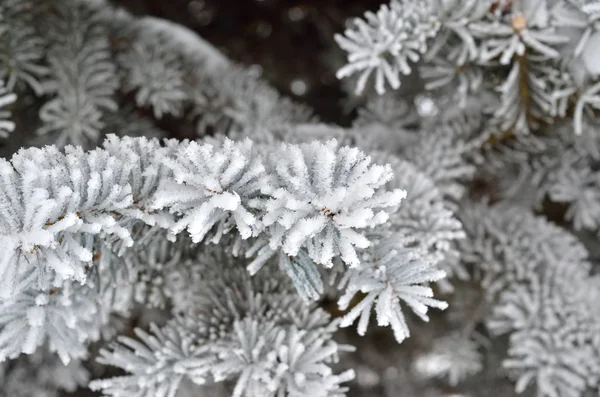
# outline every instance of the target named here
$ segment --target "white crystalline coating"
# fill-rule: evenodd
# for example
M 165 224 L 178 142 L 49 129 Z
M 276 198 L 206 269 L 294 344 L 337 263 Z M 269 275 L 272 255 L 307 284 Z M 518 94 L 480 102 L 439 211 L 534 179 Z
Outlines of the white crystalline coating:
M 86 269 L 96 257 L 94 245 L 109 236 L 111 244 L 119 243 L 119 254 L 133 245 L 132 230 L 144 224 L 168 228 L 174 236 L 187 228 L 193 242 L 200 242 L 210 232 L 214 243 L 235 228 L 243 240 L 265 233 L 271 250 L 280 250 L 295 257 L 302 248 L 314 262 L 330 266 L 335 256 L 355 267 L 360 261 L 355 249 L 368 247 L 370 242 L 363 232 L 387 221 L 389 215 L 385 208 L 396 209 L 406 194 L 403 190 L 386 191 L 382 188 L 392 177 L 391 167 L 371 164 L 368 156 L 356 149 L 338 148 L 333 140 L 326 145 L 317 143 L 281 147 L 272 154 L 267 168 L 248 140 L 241 143 L 226 140 L 220 148 L 194 142 L 170 143 L 161 148 L 157 141 L 143 138 L 125 138 L 120 140 L 111 135 L 102 149 L 88 152 L 69 147 L 64 155 L 52 147 L 22 150 L 9 162 L 1 161 L 3 213 L 2 236 L 9 253 L 0 262 L 3 280 L 2 296 L 10 297 L 21 282 L 32 283 L 30 271 L 43 279 L 36 280 L 51 286 L 67 279 L 86 282 Z M 294 153 L 299 161 L 288 163 Z
M 491 0 L 474 1 L 468 0 L 418 1 L 392 0 L 375 12 L 367 11 L 362 18 L 354 19 L 343 35 L 336 35 L 337 44 L 347 53 L 347 64 L 338 70 L 337 77 L 341 79 L 356 76 L 350 83 L 355 85 L 357 95 L 367 90 L 370 76 L 375 75 L 373 87 L 378 94 L 384 94 L 388 84 L 394 91 L 400 87 L 401 74 L 412 74 L 412 64 L 419 62 L 419 74 L 425 81 L 425 88 L 443 101 L 448 100 L 464 109 L 471 98 L 484 102 L 487 111 L 495 111 L 495 116 L 489 123 L 486 134 L 502 134 L 508 131 L 524 134 L 537 130 L 551 120 L 565 117 L 571 110 L 572 102 L 580 99 L 582 88 L 595 82 L 598 71 L 598 23 L 600 15 L 596 1 L 548 0 L 497 1 Z M 576 134 L 582 131 L 581 109 L 577 109 L 573 122 Z
M 442 310 L 448 307 L 447 303 L 433 298 L 433 291 L 427 284 L 446 278 L 446 273 L 438 268 L 435 261 L 426 255 L 420 255 L 415 251 L 409 251 L 397 246 L 398 236 L 389 239 L 388 243 L 382 243 L 372 249 L 357 269 L 351 269 L 345 274 L 340 286 L 345 292 L 337 302 L 341 310 L 346 310 L 358 292 L 366 295 L 361 301 L 349 310 L 342 319 L 340 326 L 348 327 L 358 319 L 358 333 L 363 336 L 366 332 L 372 310 L 375 310 L 378 326 L 391 326 L 398 344 L 411 335 L 401 305 L 405 304 L 424 321 L 428 321 L 427 313 L 430 306 Z
M 136 328 L 135 337 L 122 337 L 100 352 L 100 362 L 127 370 L 128 375 L 92 381 L 91 388 L 109 396 L 123 397 L 133 394 L 172 397 L 186 378 L 198 386 L 213 382 L 232 381 L 233 395 L 259 397 L 295 396 L 344 397 L 346 389 L 342 384 L 354 378 L 353 370 L 336 373 L 331 364 L 338 361 L 340 352 L 353 350 L 350 346 L 337 344 L 332 337 L 338 326 L 326 312 L 313 306 L 308 306 L 297 299 L 296 292 L 275 275 L 258 275 L 251 278 L 231 257 L 219 255 L 222 261 L 219 268 L 215 268 L 212 255 L 203 255 L 196 264 L 206 270 L 198 284 L 189 284 L 198 302 L 184 302 L 193 310 L 202 309 L 194 315 L 190 313 L 174 318 L 161 327 L 151 324 L 149 332 Z
M 131 244 L 129 233 L 113 220 L 114 213 L 131 204 L 130 186 L 118 181 L 119 174 L 104 171 L 105 167 L 111 168 L 115 163 L 116 159 L 101 151 L 87 153 L 70 147 L 65 155 L 50 147 L 42 149 L 33 149 L 22 150 L 13 156 L 12 164 L 4 160 L 0 166 L 3 188 L 0 194 L 3 216 L 0 225 L 2 240 L 6 242 L 7 253 L 0 261 L 0 272 L 7 277 L 3 279 L 6 288 L 2 290 L 3 297 L 9 297 L 16 292 L 15 288 L 27 279 L 44 285 L 58 283 L 67 278 L 85 282 L 85 266 L 91 262 L 93 255 L 92 249 L 93 237 L 101 232 L 118 236 L 127 244 Z M 59 279 L 53 280 L 55 274 Z
M 284 145 L 268 159 L 268 168 L 273 171 L 272 191 L 262 190 L 273 197 L 265 203 L 266 213 L 262 220 L 263 224 L 272 230 L 269 244 L 272 250 L 280 246 L 288 255 L 295 256 L 301 248 L 305 248 L 310 258 L 320 264 L 331 266 L 333 258 L 339 255 L 346 264 L 356 267 L 360 262 L 354 248 L 367 248 L 370 243 L 363 232 L 384 223 L 388 217 L 388 208 L 396 208 L 407 194 L 402 188 L 385 192 L 382 188 L 393 176 L 390 166 L 371 164 L 371 159 L 359 150 L 346 147 L 337 148 L 336 140 L 324 144 L 316 142 L 298 145 Z
M 416 1 L 393 0 L 388 4 L 384 4 L 376 13 L 370 12 L 365 13 L 365 20 L 357 18 L 353 21 L 353 26 L 345 30 L 344 35 L 336 35 L 335 39 L 343 50 L 348 52 L 348 64 L 338 70 L 337 75 L 339 79 L 360 73 L 356 87 L 356 92 L 360 93 L 365 90 L 367 81 L 371 75 L 375 74 L 375 88 L 380 95 L 386 91 L 385 86 L 387 82 L 393 89 L 399 89 L 401 75 L 407 75 L 411 73 L 411 64 L 417 62 L 427 49 L 426 40 L 436 34 L 439 27 L 439 22 L 433 13 L 429 2 L 420 0 Z
M 583 61 L 588 71 L 591 75 L 596 76 L 600 75 L 600 32 L 596 32 L 590 36 L 586 43 L 581 55 Z
M 15 127 L 15 123 L 11 119 L 11 112 L 4 109 L 16 101 L 16 94 L 9 91 L 5 88 L 4 82 L 0 78 L 0 138 L 7 138 L 10 133 L 14 131 Z
M 260 200 L 261 190 L 268 186 L 268 181 L 264 166 L 252 148 L 252 142 L 248 140 L 238 144 L 226 139 L 221 148 L 216 148 L 209 144 L 199 144 L 195 142 L 184 143 L 175 152 L 173 157 L 164 160 L 164 164 L 173 174 L 173 179 L 164 181 L 156 193 L 153 208 L 160 209 L 167 207 L 172 211 L 183 215 L 170 229 L 176 234 L 187 228 L 194 242 L 200 242 L 213 227 L 218 224 L 218 234 L 227 233 L 234 225 L 245 240 L 258 231 L 256 211 L 248 206 L 254 200 Z
M 0 360 L 13 359 L 23 353 L 32 354 L 45 342 L 50 351 L 56 354 L 65 365 L 74 359 L 86 357 L 87 351 L 86 340 L 97 340 L 99 336 L 98 329 L 105 320 L 98 305 L 95 293 L 87 287 L 78 286 L 72 287 L 65 283 L 63 288 L 58 288 L 49 293 L 43 292 L 27 291 L 10 300 L 0 301 Z

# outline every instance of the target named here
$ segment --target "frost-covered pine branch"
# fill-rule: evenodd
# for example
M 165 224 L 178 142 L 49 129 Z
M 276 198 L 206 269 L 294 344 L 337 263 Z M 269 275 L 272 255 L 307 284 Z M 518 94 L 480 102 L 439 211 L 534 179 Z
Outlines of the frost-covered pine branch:
M 331 61 L 348 92 L 345 127 L 327 123 L 328 116 L 281 94 L 264 79 L 261 67 L 236 64 L 186 27 L 152 17 L 134 16 L 103 0 L 5 0 L 0 6 L 0 131 L 2 153 L 0 175 L 0 396 L 66 397 L 84 387 L 106 396 L 185 397 L 299 397 L 480 395 L 558 397 L 583 397 L 597 393 L 600 385 L 598 238 L 600 223 L 599 0 L 394 0 L 349 21 L 343 34 L 331 35 Z M 337 65 L 346 53 L 347 65 Z
M 348 350 L 349 346 L 338 345 L 331 340 L 336 325 L 327 314 L 313 305 L 308 306 L 292 297 L 297 293 L 289 283 L 263 276 L 250 277 L 238 261 L 226 255 L 202 254 L 194 265 L 203 271 L 199 282 L 177 291 L 187 296 L 186 306 L 181 308 L 185 314 L 172 320 L 162 327 L 151 326 L 151 334 L 136 329 L 137 340 L 122 337 L 108 349 L 101 352 L 101 362 L 126 369 L 131 375 L 94 381 L 91 387 L 111 396 L 124 396 L 131 392 L 151 396 L 174 396 L 184 377 L 199 385 L 211 384 L 217 382 L 232 382 L 234 396 L 276 396 L 291 395 L 344 396 L 345 388 L 340 385 L 353 378 L 352 370 L 334 375 L 330 366 L 342 351 Z M 216 259 L 221 260 L 222 269 L 216 272 L 213 266 Z
M 41 80 L 48 72 L 48 68 L 43 63 L 45 41 L 37 30 L 34 24 L 34 15 L 29 8 L 29 4 L 15 0 L 6 0 L 0 7 L 0 78 L 5 80 L 8 90 L 14 90 L 19 85 L 25 84 L 35 91 L 39 96 L 43 91 Z
M 580 396 L 587 387 L 596 387 L 598 380 L 596 376 L 600 360 L 599 347 L 594 335 L 600 324 L 598 316 L 590 313 L 590 306 L 596 297 L 596 277 L 589 275 L 590 265 L 587 259 L 587 251 L 575 237 L 542 219 L 533 217 L 519 209 L 498 207 L 486 210 L 467 210 L 466 224 L 467 234 L 474 238 L 465 252 L 464 259 L 476 266 L 482 266 L 481 270 L 475 270 L 489 295 L 488 314 L 485 315 L 487 327 L 493 335 L 510 333 L 510 344 L 503 365 L 516 380 L 516 391 L 521 394 L 532 382 L 542 396 Z M 481 216 L 486 216 L 485 223 L 478 221 Z
M 357 18 L 343 36 L 336 36 L 338 43 L 348 54 L 348 63 L 337 72 L 340 79 L 360 72 L 355 88 L 359 93 L 365 90 L 370 75 L 375 74 L 375 90 L 380 94 L 386 91 L 386 82 L 393 89 L 398 89 L 403 75 L 411 74 L 415 68 L 409 64 L 417 65 L 427 89 L 453 96 L 465 107 L 468 97 L 481 97 L 487 92 L 492 109 L 487 130 L 487 134 L 525 133 L 540 129 L 542 123 L 569 115 L 574 120 L 575 132 L 580 135 L 584 107 L 589 112 L 587 117 L 595 118 L 595 90 L 587 88 L 598 80 L 596 49 L 599 37 L 597 4 L 593 1 L 589 2 L 533 0 L 514 1 L 427 0 L 416 2 L 393 0 L 388 4 L 383 4 L 377 13 L 368 12 L 361 18 Z M 569 101 L 577 101 L 576 109 L 569 109 Z
M 54 27 L 48 40 L 52 43 L 48 51 L 49 76 L 42 82 L 44 94 L 52 96 L 40 109 L 40 119 L 45 123 L 38 131 L 40 135 L 57 133 L 56 145 L 61 146 L 68 144 L 83 145 L 89 141 L 98 141 L 100 131 L 104 125 L 102 119 L 103 112 L 116 111 L 117 105 L 112 97 L 118 85 L 115 66 L 110 55 L 110 49 L 105 29 L 98 20 L 100 11 L 82 2 L 74 5 L 65 4 L 50 9 L 47 23 Z
M 445 272 L 436 268 L 436 262 L 426 254 L 395 247 L 393 241 L 384 240 L 368 254 L 364 260 L 365 264 L 358 268 L 348 272 L 340 284 L 345 290 L 338 303 L 341 309 L 347 309 L 353 297 L 359 292 L 365 295 L 342 319 L 341 326 L 348 326 L 358 319 L 358 334 L 364 335 L 368 325 L 371 312 L 373 307 L 377 315 L 377 322 L 379 326 L 391 326 L 394 332 L 395 339 L 400 343 L 410 335 L 407 324 L 400 303 L 404 303 L 424 321 L 428 321 L 427 313 L 430 306 L 442 310 L 448 307 L 446 303 L 433 298 L 433 291 L 427 284 L 439 280 L 446 276 Z
M 8 107 L 15 102 L 16 98 L 15 94 L 7 90 L 3 83 L 0 82 L 0 110 L 0 130 L 0 138 L 7 138 L 11 132 L 15 130 L 15 123 L 11 119 L 11 112 L 3 109 Z
M 155 117 L 160 118 L 165 114 L 180 115 L 183 101 L 187 99 L 187 95 L 184 89 L 184 72 L 182 63 L 177 53 L 169 49 L 171 43 L 164 35 L 158 34 L 153 42 L 141 40 L 134 43 L 132 48 L 122 54 L 119 60 L 125 73 L 123 77 L 125 84 L 123 88 L 126 92 L 135 91 L 136 105 L 142 107 L 151 106 Z M 143 34 L 143 31 L 138 33 Z
M 303 144 L 299 146 L 283 145 L 267 160 L 274 177 L 273 186 L 262 190 L 273 198 L 265 203 L 266 213 L 263 222 L 272 236 L 269 242 L 269 250 L 281 246 L 286 254 L 293 256 L 302 248 L 306 248 L 311 259 L 320 265 L 331 266 L 333 257 L 339 257 L 351 267 L 358 265 L 359 259 L 354 248 L 367 248 L 370 243 L 360 230 L 377 226 L 387 221 L 389 215 L 386 208 L 398 206 L 407 193 L 401 189 L 386 191 L 381 188 L 394 176 L 390 166 L 371 165 L 371 158 L 357 149 L 347 147 L 337 148 L 337 142 L 333 140 L 323 144 L 317 143 Z
M 19 329 L 12 317 L 3 333 L 9 349 L 2 355 L 9 358 L 21 352 L 30 353 L 53 332 L 46 328 L 45 318 L 59 319 L 58 314 L 44 314 L 45 308 L 58 297 L 54 291 L 68 291 L 76 284 L 85 284 L 105 249 L 121 255 L 134 244 L 135 228 L 167 227 L 173 237 L 187 227 L 192 242 L 199 243 L 210 230 L 214 233 L 211 242 L 216 243 L 235 226 L 241 240 L 265 234 L 271 252 L 281 249 L 285 255 L 295 255 L 280 236 L 287 229 L 294 233 L 294 228 L 278 220 L 293 219 L 302 223 L 306 218 L 332 230 L 320 236 L 320 241 L 335 247 L 337 240 L 361 235 L 351 229 L 378 226 L 388 218 L 383 210 L 377 216 L 370 208 L 398 206 L 405 193 L 399 189 L 386 192 L 380 188 L 392 177 L 390 168 L 371 164 L 370 159 L 356 149 L 338 148 L 333 140 L 326 146 L 314 143 L 297 146 L 281 146 L 272 154 L 279 162 L 264 162 L 248 141 L 238 145 L 227 139 L 219 149 L 208 144 L 168 141 L 161 148 L 158 141 L 141 138 L 118 138 L 112 135 L 105 143 L 104 148 L 88 152 L 68 146 L 63 153 L 52 147 L 21 150 L 10 161 L 3 161 L 3 210 L 5 214 L 3 240 L 9 254 L 2 261 L 3 296 L 11 317 L 26 310 L 11 308 L 27 296 L 23 304 L 41 329 L 28 336 Z M 267 175 L 275 172 L 290 151 L 303 151 L 307 160 L 316 161 L 325 154 L 330 154 L 332 173 L 315 186 L 313 195 L 301 192 L 302 178 L 288 191 L 296 194 L 296 202 L 304 201 L 309 204 L 305 209 L 295 203 L 283 205 L 284 173 L 296 170 L 299 178 L 315 165 L 298 169 L 279 167 L 280 178 L 270 181 Z M 304 239 L 316 239 L 323 231 L 300 229 Z M 314 246 L 301 240 L 300 244 L 319 262 Z M 343 258 L 347 251 L 330 251 L 326 259 Z M 354 210 L 364 218 L 358 223 L 344 223 L 353 218 Z M 101 304 L 101 298 L 89 297 L 83 301 L 93 305 Z M 63 360 L 82 354 L 64 352 Z M 323 211 L 324 206 L 334 208 L 335 214 Z M 338 187 L 330 185 L 335 181 L 349 183 Z M 13 338 L 18 334 L 25 339 L 18 344 Z M 69 328 L 79 326 L 77 317 Z

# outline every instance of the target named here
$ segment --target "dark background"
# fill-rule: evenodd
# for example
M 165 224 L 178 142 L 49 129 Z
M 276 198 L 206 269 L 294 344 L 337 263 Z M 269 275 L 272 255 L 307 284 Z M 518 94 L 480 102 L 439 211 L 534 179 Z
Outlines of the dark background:
M 345 62 L 344 53 L 340 51 L 333 39 L 334 34 L 343 32 L 345 23 L 349 18 L 361 16 L 366 10 L 375 10 L 386 1 L 378 0 L 167 0 L 111 0 L 114 4 L 122 6 L 135 15 L 149 15 L 167 19 L 190 28 L 219 49 L 232 60 L 245 65 L 260 65 L 263 69 L 263 76 L 279 91 L 311 106 L 321 120 L 347 126 L 350 118 L 343 92 L 334 72 Z M 306 83 L 306 92 L 302 95 L 294 95 L 290 87 L 295 80 Z

